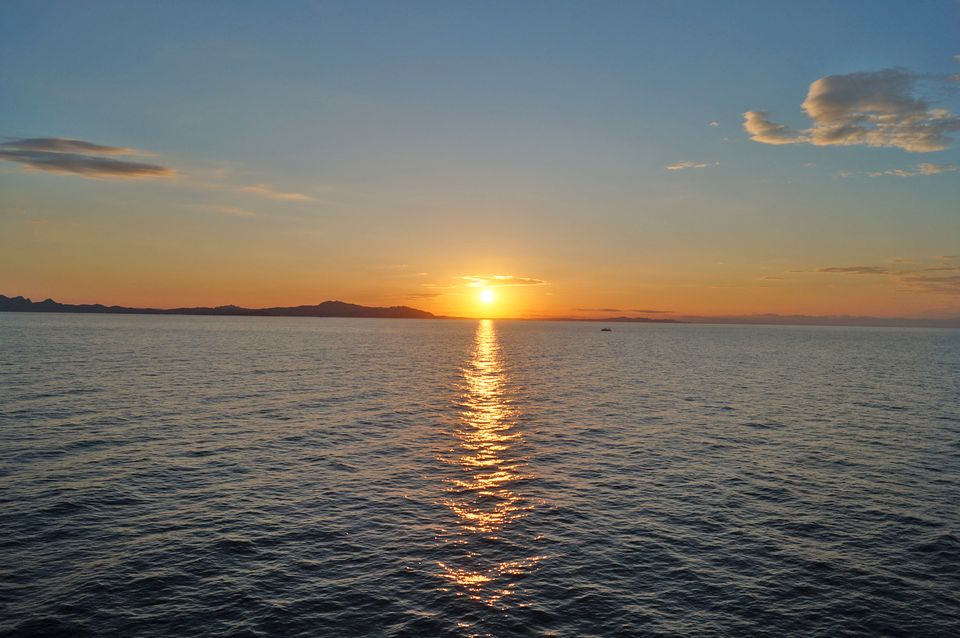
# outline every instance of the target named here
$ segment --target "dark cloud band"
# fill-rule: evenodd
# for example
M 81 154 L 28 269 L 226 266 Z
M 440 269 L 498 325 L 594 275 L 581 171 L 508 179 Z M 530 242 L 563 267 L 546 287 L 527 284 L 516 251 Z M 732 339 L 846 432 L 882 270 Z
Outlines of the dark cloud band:
M 95 178 L 117 178 L 168 177 L 176 174 L 173 169 L 160 165 L 114 158 L 114 155 L 131 154 L 135 152 L 127 148 L 105 146 L 86 141 L 61 138 L 26 138 L 0 143 L 0 159 L 20 164 L 32 169 L 51 172 L 73 174 Z

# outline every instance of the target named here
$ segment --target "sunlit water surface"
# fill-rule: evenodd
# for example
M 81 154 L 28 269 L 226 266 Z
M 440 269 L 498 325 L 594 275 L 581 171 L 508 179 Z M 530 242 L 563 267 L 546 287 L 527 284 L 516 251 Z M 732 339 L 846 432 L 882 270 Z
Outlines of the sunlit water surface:
M 327 636 L 958 635 L 960 623 L 960 331 L 937 330 L 617 324 L 609 334 L 590 323 L 107 316 L 0 314 L 0 634 L 24 636 Z

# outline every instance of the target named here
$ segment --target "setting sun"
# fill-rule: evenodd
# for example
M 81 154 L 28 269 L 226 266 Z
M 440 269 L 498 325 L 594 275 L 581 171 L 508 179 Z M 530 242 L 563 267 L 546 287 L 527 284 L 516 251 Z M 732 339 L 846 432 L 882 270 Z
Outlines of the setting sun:
M 489 289 L 484 289 L 479 293 L 479 297 L 480 301 L 486 304 L 489 304 L 493 302 L 495 298 L 495 295 L 493 291 Z

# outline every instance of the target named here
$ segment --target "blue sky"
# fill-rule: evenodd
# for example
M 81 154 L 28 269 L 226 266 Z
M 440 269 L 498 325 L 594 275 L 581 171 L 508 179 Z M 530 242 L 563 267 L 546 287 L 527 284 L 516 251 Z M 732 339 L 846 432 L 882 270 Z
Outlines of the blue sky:
M 942 256 L 960 253 L 960 176 L 957 144 L 933 152 L 912 152 L 893 146 L 758 143 L 744 131 L 744 112 L 758 110 L 795 131 L 811 126 L 801 106 L 812 82 L 825 77 L 904 68 L 932 106 L 960 113 L 956 82 L 947 79 L 960 71 L 960 4 L 950 1 L 913 3 L 607 2 L 352 2 L 6 2 L 0 12 L 0 134 L 8 139 L 64 138 L 138 150 L 140 159 L 175 169 L 175 179 L 95 179 L 0 162 L 0 218 L 10 250 L 0 292 L 124 302 L 300 302 L 338 296 L 369 303 L 409 303 L 442 311 L 462 309 L 470 292 L 455 283 L 465 275 L 498 274 L 543 281 L 543 285 L 505 289 L 515 314 L 557 314 L 583 306 L 632 306 L 705 313 L 780 311 L 920 314 L 960 308 L 956 293 L 904 290 L 906 270 L 884 277 L 795 277 L 796 271 L 915 262 L 921 268 L 940 267 Z M 393 280 L 382 272 L 402 266 L 410 276 Z M 256 256 L 267 265 L 255 270 L 243 256 Z M 919 164 L 940 165 L 942 172 L 917 171 Z M 126 264 L 126 277 L 112 275 L 118 263 Z

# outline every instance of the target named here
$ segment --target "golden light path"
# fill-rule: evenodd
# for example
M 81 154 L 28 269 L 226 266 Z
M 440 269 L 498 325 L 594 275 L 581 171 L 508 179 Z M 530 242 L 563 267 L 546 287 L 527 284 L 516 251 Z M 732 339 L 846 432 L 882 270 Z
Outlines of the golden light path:
M 462 470 L 461 478 L 449 480 L 445 503 L 456 516 L 457 532 L 455 541 L 469 546 L 483 540 L 496 540 L 510 524 L 527 515 L 535 507 L 531 501 L 515 491 L 516 484 L 524 478 L 522 471 L 525 461 L 516 448 L 523 434 L 517 428 L 517 415 L 507 396 L 507 380 L 500 356 L 500 346 L 492 320 L 480 320 L 478 324 L 472 357 L 462 370 L 463 384 L 459 398 L 460 418 L 454 433 L 457 439 L 459 457 L 448 459 Z M 514 592 L 517 578 L 543 557 L 499 557 L 506 560 L 483 560 L 483 556 L 474 553 L 469 568 L 440 563 L 441 575 L 456 586 L 459 592 L 492 605 Z M 490 566 L 476 566 L 485 562 Z

